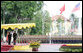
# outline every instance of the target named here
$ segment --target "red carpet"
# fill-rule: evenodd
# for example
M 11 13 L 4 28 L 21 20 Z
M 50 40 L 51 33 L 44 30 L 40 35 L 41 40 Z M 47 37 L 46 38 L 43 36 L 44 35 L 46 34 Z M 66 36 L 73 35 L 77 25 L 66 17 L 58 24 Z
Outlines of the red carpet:
M 11 47 L 12 49 L 13 45 L 2 45 L 1 48 L 1 52 L 7 51 L 10 50 Z

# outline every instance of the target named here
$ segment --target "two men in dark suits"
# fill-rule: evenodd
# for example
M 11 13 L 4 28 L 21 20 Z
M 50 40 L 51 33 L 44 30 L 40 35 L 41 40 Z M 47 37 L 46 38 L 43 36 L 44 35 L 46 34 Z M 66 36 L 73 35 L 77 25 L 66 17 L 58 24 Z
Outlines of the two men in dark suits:
M 16 45 L 17 34 L 14 30 L 13 37 L 13 44 Z M 8 37 L 8 45 L 11 45 L 11 39 L 12 35 L 9 31 L 8 34 L 9 32 Z

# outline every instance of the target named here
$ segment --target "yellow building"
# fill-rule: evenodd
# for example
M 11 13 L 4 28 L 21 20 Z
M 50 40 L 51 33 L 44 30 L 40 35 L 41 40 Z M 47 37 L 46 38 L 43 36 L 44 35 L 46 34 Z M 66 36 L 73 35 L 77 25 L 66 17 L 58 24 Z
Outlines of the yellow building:
M 53 17 L 52 18 L 52 28 L 51 26 L 52 30 L 51 31 L 52 35 L 67 35 L 71 29 L 71 21 L 70 20 L 65 18 L 65 17 L 61 15 L 57 15 Z M 63 21 L 62 23 L 62 21 L 59 23 L 58 24 L 58 19 L 64 20 Z M 57 27 L 57 25 L 58 25 L 58 26 Z

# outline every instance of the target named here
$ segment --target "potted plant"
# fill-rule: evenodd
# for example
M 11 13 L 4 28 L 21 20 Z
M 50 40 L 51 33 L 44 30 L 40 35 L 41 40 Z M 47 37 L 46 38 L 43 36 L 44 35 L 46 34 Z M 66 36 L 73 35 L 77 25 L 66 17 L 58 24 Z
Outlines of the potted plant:
M 38 42 L 31 42 L 30 45 L 31 48 L 32 46 L 32 51 L 38 51 L 38 49 L 40 45 L 40 43 Z

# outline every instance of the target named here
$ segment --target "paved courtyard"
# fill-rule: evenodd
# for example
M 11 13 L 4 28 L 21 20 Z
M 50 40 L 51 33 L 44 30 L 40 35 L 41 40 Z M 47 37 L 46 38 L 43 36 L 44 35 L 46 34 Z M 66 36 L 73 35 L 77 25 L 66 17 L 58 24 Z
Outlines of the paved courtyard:
M 63 52 L 58 50 L 60 49 L 58 48 L 62 47 L 60 46 L 64 44 L 41 44 L 40 48 L 39 48 L 38 52 Z M 33 52 L 31 51 L 9 51 L 12 52 Z M 26 43 L 24 44 L 25 43 L 20 44 L 18 43 L 15 45 L 28 45 Z M 5 43 L 3 44 L 4 46 L 4 44 L 7 45 L 7 43 Z M 13 45 L 12 43 L 11 45 Z M 1 45 L 2 45 L 2 44 L 1 44 Z
M 61 52 L 63 51 L 59 51 L 59 49 L 62 44 L 41 44 L 41 45 L 38 52 Z

